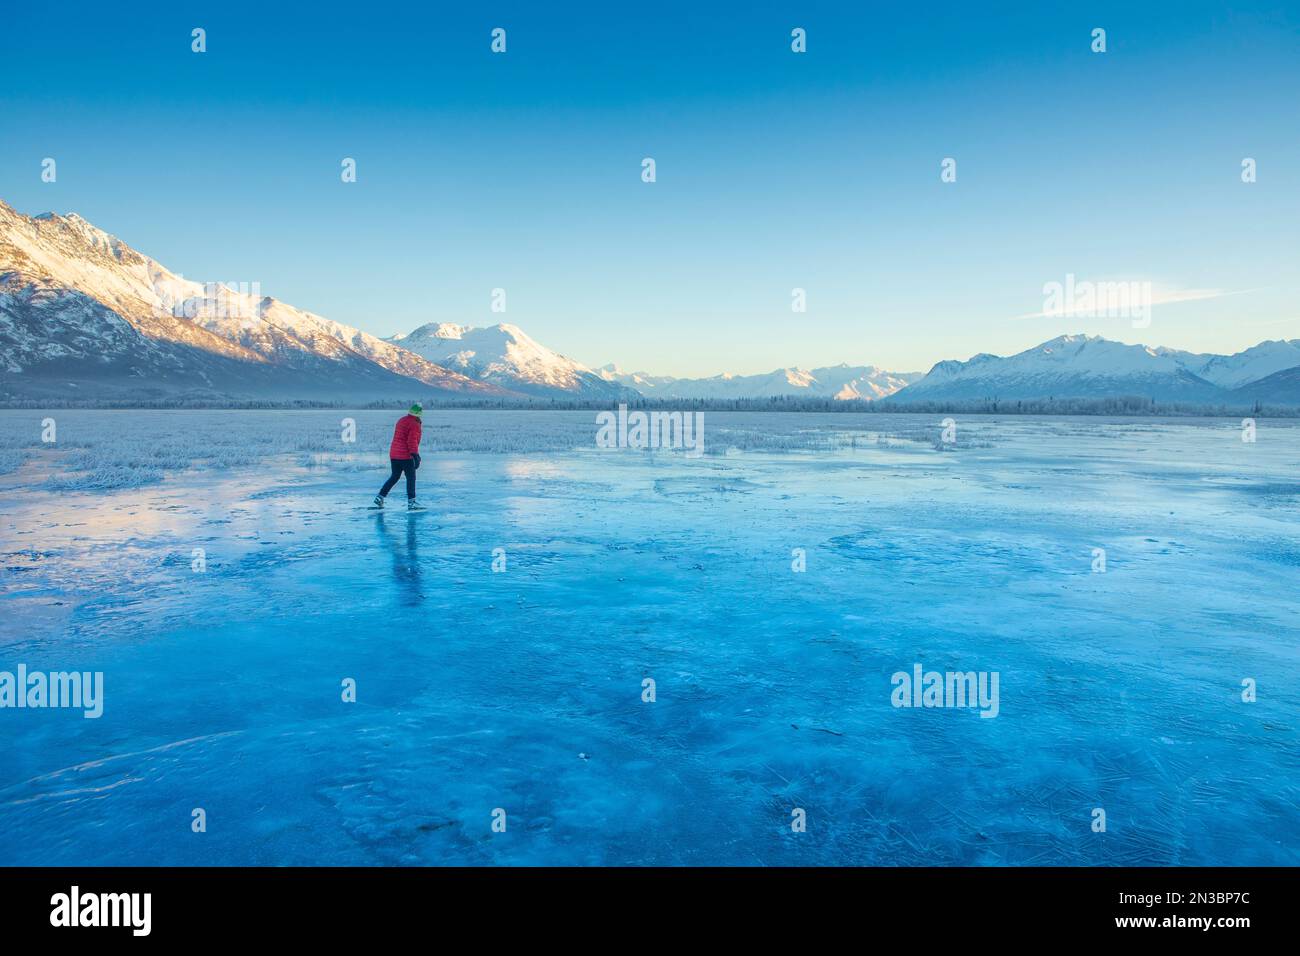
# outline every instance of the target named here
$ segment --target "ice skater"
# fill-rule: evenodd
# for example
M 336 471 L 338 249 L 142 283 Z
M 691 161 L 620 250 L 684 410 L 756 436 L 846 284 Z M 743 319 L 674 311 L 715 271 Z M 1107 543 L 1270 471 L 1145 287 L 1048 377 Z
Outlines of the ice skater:
M 426 509 L 416 501 L 416 472 L 420 464 L 419 445 L 422 432 L 421 416 L 423 407 L 417 402 L 410 407 L 408 414 L 402 417 L 396 424 L 390 448 L 391 474 L 374 499 L 374 507 L 383 508 L 389 492 L 401 476 L 405 474 L 408 510 L 419 511 Z

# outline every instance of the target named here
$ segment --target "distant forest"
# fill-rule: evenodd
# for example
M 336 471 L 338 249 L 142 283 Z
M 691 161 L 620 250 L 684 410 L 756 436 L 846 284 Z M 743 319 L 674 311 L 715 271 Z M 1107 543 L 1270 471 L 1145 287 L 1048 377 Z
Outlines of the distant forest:
M 421 400 L 428 409 L 536 410 L 599 411 L 626 404 L 629 409 L 693 411 L 901 414 L 964 414 L 1104 416 L 1256 417 L 1275 418 L 1300 417 L 1299 407 L 1262 404 L 1210 404 L 1163 402 L 1140 396 L 1095 398 L 1039 399 L 891 402 L 888 398 L 872 401 L 796 397 L 792 396 L 742 399 L 693 399 L 671 400 L 640 398 L 620 401 L 552 398 L 516 399 L 431 399 L 413 394 L 409 399 L 366 402 L 350 401 L 313 401 L 237 400 L 206 398 L 140 400 L 12 400 L 0 403 L 0 409 L 98 408 L 105 409 L 385 409 L 401 410 L 412 401 Z

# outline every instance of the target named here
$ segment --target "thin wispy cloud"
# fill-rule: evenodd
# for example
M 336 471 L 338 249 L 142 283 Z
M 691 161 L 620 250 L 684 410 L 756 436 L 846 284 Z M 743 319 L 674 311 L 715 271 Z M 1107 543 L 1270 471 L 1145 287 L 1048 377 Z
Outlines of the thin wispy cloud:
M 1147 307 L 1153 307 L 1209 300 L 1261 291 L 1257 288 L 1231 290 L 1212 288 L 1177 288 L 1147 280 L 1106 278 L 1095 280 L 1076 280 L 1080 287 L 1086 282 L 1098 287 L 1113 284 L 1135 287 L 1144 287 L 1147 291 Z M 1028 320 L 1042 318 L 1093 318 L 1098 316 L 1098 304 L 1092 296 L 1075 301 L 1062 303 L 1059 308 L 1046 308 L 1036 312 L 1013 316 L 1014 321 Z

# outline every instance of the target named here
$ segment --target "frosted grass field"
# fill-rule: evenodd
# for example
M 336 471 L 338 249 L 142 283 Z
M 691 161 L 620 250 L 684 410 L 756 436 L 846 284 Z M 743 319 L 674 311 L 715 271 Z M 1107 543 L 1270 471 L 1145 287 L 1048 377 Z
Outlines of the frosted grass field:
M 706 414 L 705 455 L 596 450 L 594 413 L 428 411 L 419 482 L 429 513 L 376 512 L 364 508 L 387 473 L 386 448 L 398 412 L 0 411 L 0 669 L 103 671 L 104 716 L 92 721 L 76 710 L 0 709 L 0 864 L 1300 864 L 1300 422 L 1260 420 L 1257 442 L 1242 443 L 1239 421 L 959 417 L 956 447 L 941 445 L 939 416 Z M 929 669 L 999 672 L 999 716 L 982 720 L 976 710 L 893 708 L 890 676 L 919 663 Z M 58 446 L 39 442 L 45 415 L 57 419 Z M 358 420 L 358 443 L 340 442 L 342 417 Z M 206 810 L 207 833 L 191 833 L 192 809 Z M 791 809 L 807 811 L 807 832 L 791 832 Z M 356 679 L 358 702 L 341 701 L 342 679 Z M 791 572 L 793 548 L 806 549 L 807 572 Z M 1106 548 L 1107 572 L 1092 573 L 1095 547 Z M 507 832 L 491 832 L 494 809 L 507 811 Z M 507 570 L 492 573 L 493 548 L 505 548 Z M 1093 808 L 1106 810 L 1106 833 L 1092 832 Z M 1256 681 L 1258 701 L 1242 702 L 1244 678 Z M 656 681 L 656 701 L 641 701 L 645 677 Z M 206 572 L 191 570 L 194 548 L 205 550 Z

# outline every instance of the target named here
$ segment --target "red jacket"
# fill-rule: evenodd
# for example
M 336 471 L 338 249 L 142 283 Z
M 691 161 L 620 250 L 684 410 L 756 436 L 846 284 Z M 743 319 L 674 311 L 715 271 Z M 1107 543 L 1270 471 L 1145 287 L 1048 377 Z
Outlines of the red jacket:
M 408 460 L 418 453 L 422 430 L 421 420 L 416 416 L 408 414 L 399 420 L 395 427 L 394 436 L 390 446 L 390 458 L 396 460 Z

